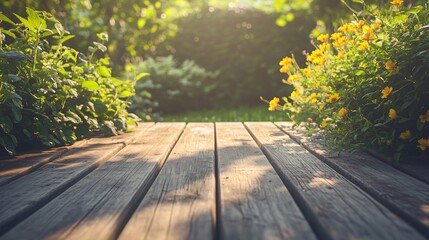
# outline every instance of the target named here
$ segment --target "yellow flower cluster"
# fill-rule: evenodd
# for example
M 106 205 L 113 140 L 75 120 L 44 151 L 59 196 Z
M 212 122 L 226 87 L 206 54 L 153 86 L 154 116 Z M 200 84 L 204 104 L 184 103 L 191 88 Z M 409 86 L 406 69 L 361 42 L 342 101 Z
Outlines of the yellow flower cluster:
M 389 108 L 389 115 L 388 113 L 389 117 L 389 118 L 393 119 L 391 120 L 396 119 L 397 115 L 397 113 L 395 109 L 391 108 L 390 110 Z
M 393 60 L 388 60 L 385 64 L 385 69 L 389 72 L 393 74 L 397 74 L 398 73 L 400 69 L 399 68 Z
M 418 140 L 419 145 L 417 147 L 421 149 L 422 151 L 426 150 L 427 147 L 428 149 L 429 145 L 429 138 L 426 139 L 422 138 Z
M 381 98 L 384 99 L 385 99 L 390 95 L 393 90 L 393 88 L 391 87 L 386 87 L 381 91 L 382 95 Z
M 343 108 L 340 109 L 338 113 L 339 116 L 342 117 L 346 116 L 348 112 L 348 110 L 347 109 L 343 107 Z
M 390 3 L 390 4 L 398 7 L 399 6 L 403 4 L 403 0 L 392 0 Z
M 284 73 L 288 73 L 290 68 L 292 64 L 292 58 L 288 57 L 286 57 L 282 59 L 279 63 L 279 64 L 281 67 L 280 72 Z
M 276 97 L 275 97 L 269 102 L 269 106 L 268 110 L 271 111 L 275 111 L 279 103 L 279 101 L 280 99 Z
M 425 114 L 419 116 L 419 119 L 421 123 L 425 123 L 429 122 L 429 110 L 427 110 Z
M 338 93 L 336 93 L 331 95 L 330 95 L 328 99 L 326 101 L 329 103 L 333 103 L 339 100 L 340 97 Z

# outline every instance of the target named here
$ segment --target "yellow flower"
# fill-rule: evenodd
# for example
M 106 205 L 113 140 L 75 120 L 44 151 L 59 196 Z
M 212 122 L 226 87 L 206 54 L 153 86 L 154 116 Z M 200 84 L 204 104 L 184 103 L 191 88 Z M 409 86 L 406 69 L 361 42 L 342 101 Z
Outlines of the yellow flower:
M 328 124 L 326 121 L 322 121 L 321 125 L 319 126 L 322 128 L 324 128 L 329 125 Z
M 416 147 L 419 147 L 423 152 L 428 146 L 429 148 L 429 137 L 428 139 L 420 138 L 422 139 L 418 140 L 419 145 Z
M 325 106 L 324 105 L 320 105 L 319 108 L 319 110 L 324 110 Z
M 427 110 L 425 114 L 419 116 L 420 122 L 423 123 L 429 122 L 429 110 Z
M 390 110 L 389 108 L 389 115 L 388 113 L 389 117 L 389 118 L 394 119 L 398 116 L 397 115 L 396 109 L 395 111 L 392 107 Z
M 345 50 L 342 50 L 338 52 L 338 58 L 343 59 L 344 58 L 346 54 Z
M 329 35 L 330 34 L 322 34 L 318 36 L 317 39 L 318 40 L 321 42 L 325 43 L 328 39 Z
M 290 66 L 292 63 L 292 58 L 288 57 L 286 57 L 282 59 L 279 63 L 280 66 Z
M 390 3 L 390 4 L 395 6 L 399 6 L 403 4 L 403 0 L 392 0 Z
M 308 77 L 314 74 L 314 71 L 310 69 L 306 68 L 303 69 L 303 74 Z
M 372 29 L 366 26 L 365 26 L 363 30 L 363 35 L 362 33 L 361 39 L 365 41 L 368 41 L 376 39 L 375 34 L 374 34 Z
M 308 97 L 310 101 L 312 104 L 316 104 L 318 100 L 317 99 L 317 95 L 314 93 L 313 93 Z
M 343 108 L 340 109 L 338 113 L 338 114 L 340 117 L 344 117 L 348 112 L 348 110 L 347 109 L 343 107 Z
M 268 110 L 271 111 L 277 110 L 276 109 L 277 107 L 280 99 L 276 97 L 275 97 L 269 102 L 269 106 Z
M 412 135 L 410 131 L 411 130 L 407 130 L 403 132 L 402 132 L 399 137 L 399 138 L 403 140 L 407 140 L 411 139 Z
M 291 98 L 293 99 L 297 99 L 299 97 L 300 93 L 301 92 L 297 89 L 295 90 L 291 93 Z
M 282 66 L 280 70 L 281 73 L 288 73 L 289 71 L 289 66 Z
M 362 28 L 364 24 L 365 24 L 363 20 L 359 20 L 357 24 L 356 25 L 357 30 L 358 29 Z
M 329 103 L 333 103 L 339 100 L 340 97 L 338 93 L 336 93 L 331 95 L 330 95 L 328 99 L 326 101 Z
M 299 80 L 300 76 L 295 74 L 294 75 L 290 75 L 287 80 L 283 80 L 283 82 L 290 85 L 294 82 L 298 80 Z
M 369 49 L 369 45 L 367 41 L 362 42 L 358 43 L 358 50 L 362 50 L 361 51 Z
M 330 44 L 326 43 L 322 43 L 319 47 L 322 52 L 325 52 L 330 49 Z
M 391 93 L 393 89 L 392 87 L 386 87 L 380 92 L 382 93 L 382 97 L 380 98 L 385 99 L 391 94 Z
M 400 69 L 399 68 L 393 60 L 388 60 L 385 64 L 385 66 L 386 70 L 393 74 L 394 74 L 398 73 Z
M 355 30 L 353 25 L 349 24 L 345 24 L 341 26 L 338 28 L 338 30 L 343 32 L 345 33 L 350 32 L 354 30 Z
M 379 23 L 372 23 L 370 26 L 371 29 L 375 31 L 376 30 L 380 28 L 381 28 L 381 24 Z
M 335 40 L 334 39 L 333 46 L 337 48 L 344 46 L 346 44 L 347 44 L 348 41 L 346 37 L 345 36 L 341 36 L 343 37 L 340 37 Z
M 335 41 L 339 39 L 342 35 L 341 33 L 334 33 L 331 35 L 331 39 Z

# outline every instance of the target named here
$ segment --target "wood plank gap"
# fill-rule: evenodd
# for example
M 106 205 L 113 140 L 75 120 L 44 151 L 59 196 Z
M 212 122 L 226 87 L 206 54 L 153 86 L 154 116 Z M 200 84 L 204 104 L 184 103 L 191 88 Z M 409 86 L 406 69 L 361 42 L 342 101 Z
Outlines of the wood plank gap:
M 333 239 L 328 232 L 322 225 L 313 211 L 311 211 L 311 207 L 299 192 L 297 188 L 283 173 L 281 169 L 273 160 L 273 158 L 266 148 L 264 147 L 262 143 L 246 124 L 247 123 L 243 123 L 246 129 L 252 137 L 257 144 L 260 149 L 268 159 L 270 163 L 281 179 L 293 198 L 294 198 L 296 203 L 303 214 L 305 218 L 308 222 L 311 228 L 318 239 L 331 240 Z
M 378 202 L 374 198 L 344 177 L 293 140 L 285 133 L 272 123 L 245 123 L 266 152 L 267 157 L 271 159 L 273 166 L 278 169 L 278 174 L 282 176 L 286 184 L 292 187 L 298 199 L 305 202 L 302 206 L 315 224 L 315 229 L 322 239 L 344 239 L 344 235 L 351 239 L 359 238 L 370 239 L 425 239 L 422 235 L 390 210 Z
M 178 141 L 183 134 L 186 125 L 184 125 L 182 129 L 175 139 L 173 144 L 170 147 L 168 151 L 163 158 L 160 163 L 155 170 L 149 176 L 146 184 L 142 184 L 142 185 L 133 197 L 128 205 L 125 209 L 126 209 L 121 215 L 119 219 L 118 227 L 114 233 L 114 239 L 117 239 L 134 213 L 142 201 L 144 197 L 154 182 L 165 163 L 168 158 L 176 145 Z
M 333 159 L 325 150 L 322 150 L 322 146 L 316 142 L 306 141 L 306 137 L 299 135 L 297 131 L 293 134 L 285 129 L 289 125 L 282 123 L 275 123 L 276 126 L 285 133 L 293 140 L 302 146 L 329 166 L 365 191 L 375 199 L 387 207 L 393 212 L 402 218 L 406 222 L 412 226 L 422 234 L 429 238 L 429 214 L 425 213 L 420 207 L 425 206 L 429 209 L 429 186 L 425 183 L 394 168 L 391 165 L 380 162 L 376 159 L 372 159 L 376 165 L 373 167 L 384 168 L 379 165 L 385 165 L 384 172 L 377 171 L 376 175 L 390 174 L 390 176 L 396 177 L 395 181 L 403 182 L 415 180 L 414 182 L 406 185 L 402 185 L 395 182 L 384 181 L 379 183 L 385 187 L 393 188 L 394 192 L 373 186 L 369 183 L 372 175 L 368 171 L 364 172 L 365 168 L 360 172 L 359 169 L 360 166 L 353 166 L 346 164 L 352 161 L 359 161 L 361 165 L 368 166 L 370 162 L 366 159 L 372 157 L 369 155 L 356 159 L 356 155 L 343 156 L 346 162 L 339 162 L 342 160 L 338 158 Z M 377 184 L 377 179 L 385 180 L 378 177 L 373 184 Z M 408 190 L 416 190 L 414 194 Z M 408 192 L 401 194 L 400 190 Z M 394 187 L 389 187 L 389 184 L 396 186 Z
M 220 189 L 219 168 L 218 148 L 217 133 L 217 124 L 215 124 L 214 129 L 214 161 L 215 183 L 215 194 L 214 213 L 212 213 L 213 221 L 213 232 L 214 240 L 219 240 L 224 239 L 222 230 L 221 226 L 222 222 L 221 215 L 221 208 Z
M 15 226 L 54 199 L 59 195 L 68 189 L 81 179 L 121 151 L 126 145 L 131 143 L 137 139 L 148 128 L 153 124 L 149 123 L 144 125 L 140 131 L 134 134 L 132 138 L 122 139 L 106 151 L 106 150 L 94 159 L 95 160 L 88 163 L 82 163 L 78 172 L 73 172 L 70 176 L 66 176 L 66 179 L 59 179 L 60 175 L 54 178 L 58 180 L 58 185 L 52 186 L 49 180 L 40 179 L 48 176 L 52 173 L 55 173 L 55 169 L 65 165 L 58 165 L 63 159 L 69 157 L 73 159 L 75 153 L 82 149 L 78 148 L 63 155 L 62 158 L 58 158 L 35 171 L 16 180 L 7 185 L 0 187 L 0 236 L 2 236 Z M 38 192 L 35 198 L 31 195 L 33 191 L 44 191 L 44 193 Z M 36 186 L 25 190 L 25 187 L 36 182 Z M 86 144 L 82 148 L 91 147 L 91 145 Z M 108 139 L 101 139 L 101 141 L 108 141 Z M 94 138 L 94 142 L 98 141 Z

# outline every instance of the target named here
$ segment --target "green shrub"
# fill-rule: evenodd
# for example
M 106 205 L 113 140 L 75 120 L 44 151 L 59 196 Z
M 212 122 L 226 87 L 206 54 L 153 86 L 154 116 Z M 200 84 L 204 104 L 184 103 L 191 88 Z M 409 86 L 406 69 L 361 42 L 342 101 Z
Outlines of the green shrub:
M 174 60 L 172 56 L 167 57 L 149 58 L 134 67 L 139 71 L 148 73 L 149 74 L 136 84 L 136 96 L 133 97 L 132 104 L 130 108 L 143 118 L 147 115 L 146 109 L 153 108 L 155 112 L 167 114 L 176 113 L 193 110 L 201 109 L 205 106 L 205 102 L 210 100 L 209 98 L 212 91 L 213 79 L 217 73 L 207 71 L 190 60 L 186 60 L 180 65 Z M 150 100 L 150 96 L 157 101 L 155 103 Z M 150 89 L 150 94 L 146 91 Z
M 295 90 L 288 98 L 283 98 L 285 105 L 281 108 L 277 97 L 270 102 L 269 110 L 284 109 L 291 111 L 291 118 L 298 122 L 307 122 L 309 127 L 318 125 L 323 132 L 330 136 L 329 141 L 339 150 L 351 147 L 367 147 L 387 150 L 394 154 L 394 158 L 398 160 L 402 157 L 413 155 L 427 155 L 429 144 L 429 24 L 429 12 L 427 4 L 407 7 L 402 5 L 403 0 L 393 0 L 388 7 L 367 6 L 365 11 L 359 13 L 355 21 L 342 25 L 337 32 L 330 35 L 324 34 L 317 37 L 316 50 L 307 55 L 307 65 L 302 69 L 293 58 L 286 57 L 280 62 L 281 72 L 289 74 L 283 81 L 294 86 Z
M 128 100 L 134 93 L 133 81 L 122 81 L 111 76 L 108 58 L 95 59 L 94 54 L 98 51 L 106 52 L 106 48 L 103 44 L 108 38 L 106 34 L 97 34 L 101 42 L 94 42 L 94 46 L 89 46 L 89 57 L 62 44 L 72 38 L 59 22 L 48 13 L 37 11 L 27 8 L 27 18 L 16 15 L 20 23 L 15 23 L 0 12 L 0 21 L 11 28 L 0 28 L 0 144 L 6 149 L 9 154 L 14 154 L 16 146 L 24 146 L 38 141 L 50 147 L 66 144 L 70 144 L 95 132 L 106 134 L 116 134 L 118 130 L 125 131 L 128 124 L 136 124 L 137 118 L 127 112 Z

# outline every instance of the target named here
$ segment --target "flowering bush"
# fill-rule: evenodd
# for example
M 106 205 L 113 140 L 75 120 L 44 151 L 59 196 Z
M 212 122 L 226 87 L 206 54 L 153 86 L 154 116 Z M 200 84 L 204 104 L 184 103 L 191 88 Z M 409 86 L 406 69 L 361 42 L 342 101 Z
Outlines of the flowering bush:
M 313 52 L 306 54 L 307 62 L 305 67 L 299 67 L 293 55 L 280 61 L 280 72 L 288 74 L 283 83 L 293 85 L 294 90 L 289 97 L 282 97 L 284 103 L 281 107 L 280 98 L 275 98 L 269 102 L 269 110 L 289 110 L 290 118 L 296 123 L 305 123 L 313 132 L 315 128 L 329 136 L 328 141 L 337 150 L 352 147 L 367 147 L 388 150 L 394 154 L 394 158 L 398 160 L 406 154 L 425 155 L 429 150 L 429 13 L 427 4 L 414 6 L 403 6 L 403 0 L 392 0 L 390 4 L 382 7 L 366 6 L 366 10 L 354 16 L 355 20 L 344 24 L 333 34 L 320 34 L 314 44 L 316 48 Z

